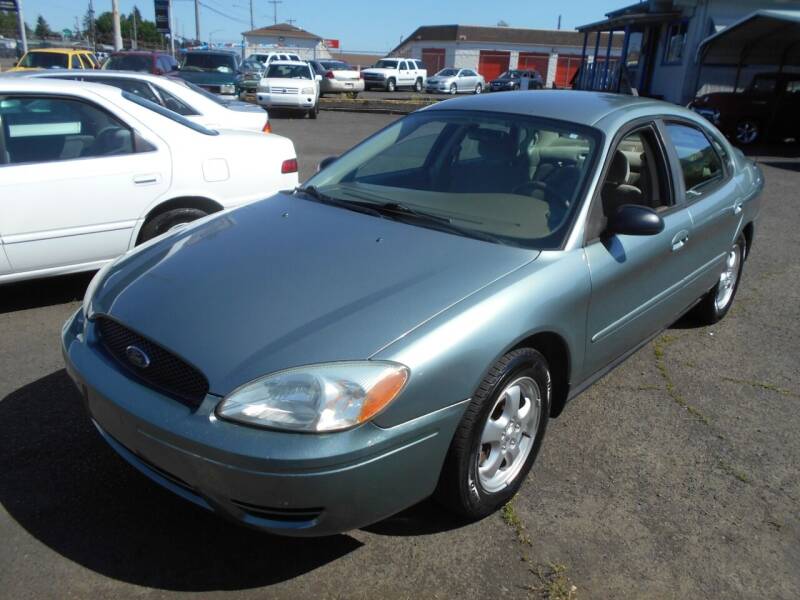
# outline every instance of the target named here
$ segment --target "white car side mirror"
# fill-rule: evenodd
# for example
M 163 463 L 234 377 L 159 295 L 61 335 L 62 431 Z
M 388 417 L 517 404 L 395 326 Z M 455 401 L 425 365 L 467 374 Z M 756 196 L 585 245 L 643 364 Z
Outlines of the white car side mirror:
M 316 74 L 315 76 L 315 80 L 317 81 L 321 81 L 322 80 L 322 76 L 320 74 Z

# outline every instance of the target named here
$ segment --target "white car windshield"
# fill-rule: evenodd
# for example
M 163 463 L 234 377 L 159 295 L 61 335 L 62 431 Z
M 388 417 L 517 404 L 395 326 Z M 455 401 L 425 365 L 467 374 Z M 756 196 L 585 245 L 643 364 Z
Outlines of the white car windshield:
M 269 68 L 266 75 L 267 78 L 300 79 L 311 79 L 311 74 L 308 66 L 304 65 L 272 64 Z
M 214 71 L 224 73 L 233 73 L 236 69 L 235 58 L 231 55 L 220 53 L 221 54 L 209 53 L 188 53 L 184 58 L 181 64 L 181 70 L 190 71 Z
M 375 68 L 394 69 L 398 69 L 398 62 L 393 60 L 380 60 L 375 64 Z
M 594 170 L 600 134 L 597 130 L 568 122 L 556 122 L 525 115 L 466 111 L 428 110 L 415 113 L 393 124 L 339 158 L 306 182 L 320 200 L 395 213 L 399 204 L 408 223 L 458 230 L 464 235 L 520 246 L 544 249 L 560 247 L 568 231 L 590 173 Z

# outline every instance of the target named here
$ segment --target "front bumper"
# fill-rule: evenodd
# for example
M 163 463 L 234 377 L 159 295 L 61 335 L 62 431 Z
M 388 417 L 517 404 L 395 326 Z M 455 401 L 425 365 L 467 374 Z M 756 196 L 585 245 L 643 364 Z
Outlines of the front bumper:
M 371 423 L 343 432 L 324 434 L 307 434 L 264 430 L 243 426 L 217 419 L 213 412 L 221 398 L 209 394 L 196 411 L 132 379 L 102 350 L 91 323 L 86 324 L 80 311 L 67 322 L 62 333 L 62 347 L 67 370 L 81 392 L 91 418 L 104 439 L 131 465 L 160 485 L 199 506 L 246 525 L 279 534 L 297 536 L 318 536 L 338 533 L 379 521 L 429 496 L 434 489 L 452 436 L 466 405 L 462 402 L 386 430 Z
M 272 94 L 268 92 L 258 91 L 256 94 L 256 100 L 258 104 L 269 108 L 286 108 L 306 110 L 313 108 L 316 102 L 316 94 Z

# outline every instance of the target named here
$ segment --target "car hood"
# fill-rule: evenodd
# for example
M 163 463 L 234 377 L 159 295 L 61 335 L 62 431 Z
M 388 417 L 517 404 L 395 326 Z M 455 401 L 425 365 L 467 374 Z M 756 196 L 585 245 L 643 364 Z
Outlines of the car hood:
M 452 76 L 445 77 L 443 76 L 434 76 L 436 77 L 431 77 L 426 80 L 431 83 L 449 82 L 454 79 L 456 79 Z
M 213 85 L 230 84 L 236 82 L 236 73 L 223 73 L 215 71 L 194 71 L 182 70 L 178 72 L 178 76 L 185 80 L 198 85 Z
M 375 68 L 369 68 L 365 69 L 362 69 L 361 73 L 384 74 L 395 74 L 399 71 L 395 69 Z
M 211 392 L 222 396 L 252 379 L 288 367 L 321 362 L 367 358 L 439 312 L 537 257 L 538 251 L 500 245 L 329 206 L 286 194 L 279 194 L 269 199 L 209 217 L 123 258 L 108 273 L 93 297 L 93 312 L 108 315 L 194 364 L 208 377 Z

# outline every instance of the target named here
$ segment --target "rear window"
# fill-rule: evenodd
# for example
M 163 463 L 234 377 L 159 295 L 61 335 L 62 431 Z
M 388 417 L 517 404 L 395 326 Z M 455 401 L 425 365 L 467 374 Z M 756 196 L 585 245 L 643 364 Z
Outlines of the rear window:
M 28 52 L 20 61 L 19 66 L 29 68 L 43 68 L 47 69 L 54 68 L 68 68 L 68 64 L 69 55 L 64 53 L 40 52 Z
M 150 56 L 136 55 L 112 55 L 102 68 L 106 70 L 122 70 L 144 72 L 151 72 L 152 60 Z
M 204 135 L 213 136 L 218 135 L 217 131 L 209 129 L 157 104 L 153 103 L 127 91 L 122 92 L 123 97 L 130 101 L 184 126 Z

